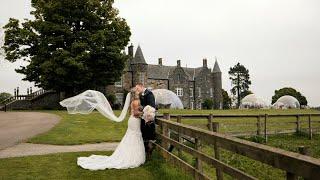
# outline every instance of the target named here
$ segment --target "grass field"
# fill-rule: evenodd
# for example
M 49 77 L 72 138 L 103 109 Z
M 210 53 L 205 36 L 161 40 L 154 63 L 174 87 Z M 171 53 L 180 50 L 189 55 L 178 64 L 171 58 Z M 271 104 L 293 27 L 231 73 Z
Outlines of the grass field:
M 217 110 L 213 111 L 203 110 L 199 111 L 199 110 L 190 111 L 184 110 L 169 110 L 171 111 L 166 110 L 162 111 L 172 114 L 220 114 L 224 115 L 231 114 L 242 115 L 246 114 L 255 115 L 259 115 L 270 114 L 268 115 L 277 114 L 297 114 L 308 113 L 306 114 L 313 113 L 320 113 L 320 111 L 314 110 L 297 110 L 293 109 L 285 110 L 276 110 L 272 109 L 268 110 L 269 109 L 263 110 L 240 110 Z M 253 132 L 257 130 L 257 118 L 215 118 L 213 121 L 220 123 L 220 127 L 219 131 L 224 133 L 229 132 L 235 132 L 239 133 L 244 132 Z M 295 117 L 269 117 L 267 123 L 268 130 L 275 131 L 294 129 L 296 128 L 296 124 L 292 123 L 293 124 L 281 124 L 281 122 L 294 122 L 296 121 Z M 187 119 L 183 118 L 182 123 L 201 128 L 207 129 L 207 123 L 208 123 L 207 119 Z M 307 117 L 300 117 L 301 124 L 301 128 L 305 130 L 308 126 L 308 122 Z M 313 128 L 320 128 L 320 123 L 312 123 Z M 320 116 L 318 117 L 312 117 L 312 120 L 320 121 Z M 263 123 L 263 117 L 260 122 Z M 172 120 L 175 121 L 174 117 Z
M 125 132 L 127 125 L 127 121 L 119 123 L 113 122 L 106 119 L 97 112 L 95 112 L 90 115 L 70 115 L 63 111 L 47 111 L 61 116 L 61 122 L 49 132 L 35 137 L 29 140 L 33 143 L 64 144 L 73 144 L 92 143 L 108 141 L 119 141 Z M 285 179 L 285 172 L 276 169 L 270 166 L 227 151 L 221 151 L 221 155 L 222 161 L 245 172 L 261 179 Z M 309 140 L 307 136 L 294 134 L 292 135 L 283 135 L 269 136 L 267 145 L 272 146 L 291 151 L 296 152 L 299 146 L 305 146 L 310 147 L 311 156 L 320 158 L 320 135 L 315 135 L 313 140 Z M 199 111 L 181 110 L 161 110 L 160 113 L 168 112 L 172 114 L 207 114 L 211 113 L 216 114 L 285 114 L 310 113 L 319 113 L 319 111 L 311 110 L 227 110 L 209 111 L 203 110 Z M 224 132 L 244 130 L 255 130 L 255 125 L 249 126 L 242 126 L 238 123 L 255 123 L 257 120 L 248 118 L 236 119 L 228 118 L 230 119 L 214 119 L 221 123 L 221 131 Z M 76 178 L 81 176 L 86 177 L 109 177 L 109 174 L 115 174 L 108 179 L 127 176 L 122 176 L 111 170 L 106 174 L 99 172 L 96 176 L 88 172 L 76 168 L 74 164 L 71 167 L 70 172 L 63 169 L 61 176 Z M 31 163 L 32 172 L 41 174 L 40 171 L 45 174 L 34 162 L 37 158 L 31 157 L 26 158 L 21 158 L 5 160 L 3 164 L 0 163 L 0 174 L 2 174 L 1 169 L 7 164 L 12 165 L 12 167 L 21 165 L 25 162 Z M 73 153 L 69 154 L 64 154 L 48 156 L 44 156 L 44 165 L 53 159 L 58 159 L 58 164 L 65 160 L 68 164 L 75 163 L 75 158 L 79 156 L 79 153 Z M 151 165 L 146 165 L 136 170 L 130 170 L 130 173 L 145 176 L 149 179 L 156 179 L 160 177 L 149 175 L 153 173 L 152 166 L 159 166 L 155 164 Z M 182 123 L 206 129 L 207 120 L 203 119 L 197 120 L 183 119 Z M 204 170 L 211 177 L 215 178 L 215 168 L 204 164 Z M 271 122 L 282 122 L 295 121 L 295 119 L 285 118 L 277 118 L 268 120 Z M 213 156 L 213 148 L 209 146 L 203 145 L 202 151 L 209 155 Z M 185 153 L 182 158 L 191 164 L 195 163 L 194 158 Z M 269 128 L 293 128 L 296 126 L 288 127 L 291 125 L 280 126 L 275 124 Z M 169 179 L 176 176 L 174 171 L 172 175 L 166 177 Z M 6 176 L 10 178 L 10 172 L 6 172 Z M 231 178 L 225 175 L 225 179 L 231 179 Z M 80 155 L 87 155 L 87 152 Z M 26 173 L 25 171 L 16 173 Z M 166 171 L 165 168 L 161 171 Z
M 66 111 L 46 111 L 44 112 L 52 113 L 56 114 L 62 117 L 60 123 L 53 128 L 48 132 L 34 137 L 29 140 L 29 142 L 34 143 L 46 144 L 69 145 L 90 143 L 109 142 L 120 141 L 124 134 L 127 128 L 127 119 L 123 122 L 119 123 L 108 120 L 96 111 L 88 115 L 83 115 L 79 114 L 73 115 L 68 114 Z
M 34 179 L 75 179 L 79 180 L 84 179 L 91 179 L 126 180 L 128 179 L 133 180 L 147 179 L 145 180 L 156 180 L 161 179 L 165 180 L 182 179 L 193 179 L 181 171 L 166 163 L 158 153 L 154 153 L 151 161 L 146 162 L 145 164 L 138 168 L 123 170 L 117 170 L 113 169 L 100 171 L 93 171 L 85 170 L 77 166 L 76 161 L 77 157 L 82 156 L 90 156 L 92 153 L 106 155 L 110 155 L 112 152 L 84 152 L 82 153 L 65 153 L 40 156 L 33 156 L 16 158 L 2 159 L 0 161 L 0 179 L 7 180 Z
M 125 133 L 127 126 L 127 121 L 121 122 L 119 123 L 108 120 L 96 111 L 89 115 L 71 115 L 64 111 L 44 111 L 47 112 L 56 114 L 62 117 L 61 122 L 51 130 L 49 132 L 36 136 L 28 141 L 32 143 L 54 144 L 67 145 L 75 144 L 94 143 L 103 142 L 120 141 Z M 315 113 L 320 112 L 315 110 L 213 110 L 160 110 L 159 114 L 166 112 L 173 114 L 231 114 L 285 114 L 308 113 Z M 252 131 L 256 130 L 256 119 L 251 118 L 234 119 L 231 118 L 227 119 L 214 119 L 221 123 L 220 128 L 220 132 L 245 131 Z M 206 119 L 201 119 L 193 120 L 183 119 L 182 123 L 206 129 L 207 121 Z M 294 124 L 290 125 L 279 125 L 269 126 L 268 128 L 274 129 L 295 128 Z M 292 118 L 278 118 L 269 120 L 268 122 L 276 122 L 280 121 L 285 122 L 295 120 Z M 252 123 L 249 125 L 244 126 L 238 123 Z M 316 123 L 313 127 L 320 126 L 320 123 Z M 306 127 L 307 123 L 302 123 L 302 127 Z M 120 114 L 117 110 L 116 114 Z M 320 120 L 320 118 L 318 118 L 314 120 Z M 302 121 L 307 122 L 303 118 Z

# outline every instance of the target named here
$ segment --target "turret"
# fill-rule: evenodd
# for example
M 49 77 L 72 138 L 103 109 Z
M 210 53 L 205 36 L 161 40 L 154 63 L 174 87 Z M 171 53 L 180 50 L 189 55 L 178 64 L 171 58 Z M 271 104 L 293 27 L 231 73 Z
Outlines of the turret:
M 134 57 L 131 62 L 132 76 L 132 86 L 134 86 L 138 83 L 143 83 L 145 86 L 147 83 L 147 69 L 148 65 L 146 62 L 140 46 L 138 46 L 138 47 L 134 56 Z
M 217 109 L 222 109 L 223 98 L 222 95 L 222 73 L 221 71 L 218 63 L 216 59 L 212 73 L 213 83 L 213 90 L 214 104 L 214 108 Z

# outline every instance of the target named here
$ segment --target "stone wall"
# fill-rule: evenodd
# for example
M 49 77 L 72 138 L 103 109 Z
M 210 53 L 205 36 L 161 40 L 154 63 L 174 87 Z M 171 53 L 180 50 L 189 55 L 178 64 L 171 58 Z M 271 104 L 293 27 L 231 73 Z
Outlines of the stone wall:
M 41 95 L 40 96 L 35 98 L 36 99 L 31 100 L 31 109 L 63 109 L 63 108 L 59 103 L 61 99 L 60 100 L 60 95 L 61 94 L 52 92 L 53 93 L 48 93 Z
M 195 104 L 198 110 L 201 106 L 202 109 L 202 103 L 207 99 L 213 99 L 213 81 L 211 75 L 210 69 L 206 68 L 208 67 L 203 67 L 201 71 L 197 74 L 197 77 L 195 77 L 195 91 L 196 99 Z M 212 90 L 212 96 L 211 94 L 210 90 L 211 92 Z M 199 90 L 200 87 L 200 92 Z M 200 93 L 201 90 L 201 95 Z
M 167 89 L 169 88 L 168 84 L 168 80 L 162 80 L 152 79 L 148 79 L 147 84 L 147 86 L 146 87 L 154 89 Z
M 23 110 L 42 109 L 63 109 L 63 107 L 61 107 L 59 103 L 60 101 L 60 94 L 58 93 L 53 92 L 49 92 L 44 94 L 43 94 L 31 100 L 18 100 L 14 101 L 11 103 L 7 104 L 7 109 L 10 110 Z
M 188 75 L 184 72 L 183 68 L 179 67 L 176 67 L 173 72 L 169 77 L 169 90 L 170 90 L 176 93 L 176 89 L 178 88 L 182 88 L 183 90 L 183 96 L 178 97 L 181 99 L 181 100 L 185 108 L 189 108 L 190 106 L 190 92 L 189 87 L 190 87 Z

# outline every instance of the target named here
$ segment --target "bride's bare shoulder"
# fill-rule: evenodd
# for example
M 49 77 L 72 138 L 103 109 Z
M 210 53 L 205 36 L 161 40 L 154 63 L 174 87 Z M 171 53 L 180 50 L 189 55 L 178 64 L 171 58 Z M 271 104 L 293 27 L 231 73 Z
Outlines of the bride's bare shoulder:
M 135 109 L 139 108 L 140 104 L 139 100 L 134 100 L 131 102 L 131 106 L 134 110 Z

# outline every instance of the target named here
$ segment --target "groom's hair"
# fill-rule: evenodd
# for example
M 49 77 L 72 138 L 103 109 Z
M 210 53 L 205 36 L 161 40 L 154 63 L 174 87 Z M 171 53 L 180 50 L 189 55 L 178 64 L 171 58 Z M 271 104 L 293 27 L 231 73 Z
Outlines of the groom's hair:
M 137 83 L 136 85 L 144 87 L 143 83 Z

